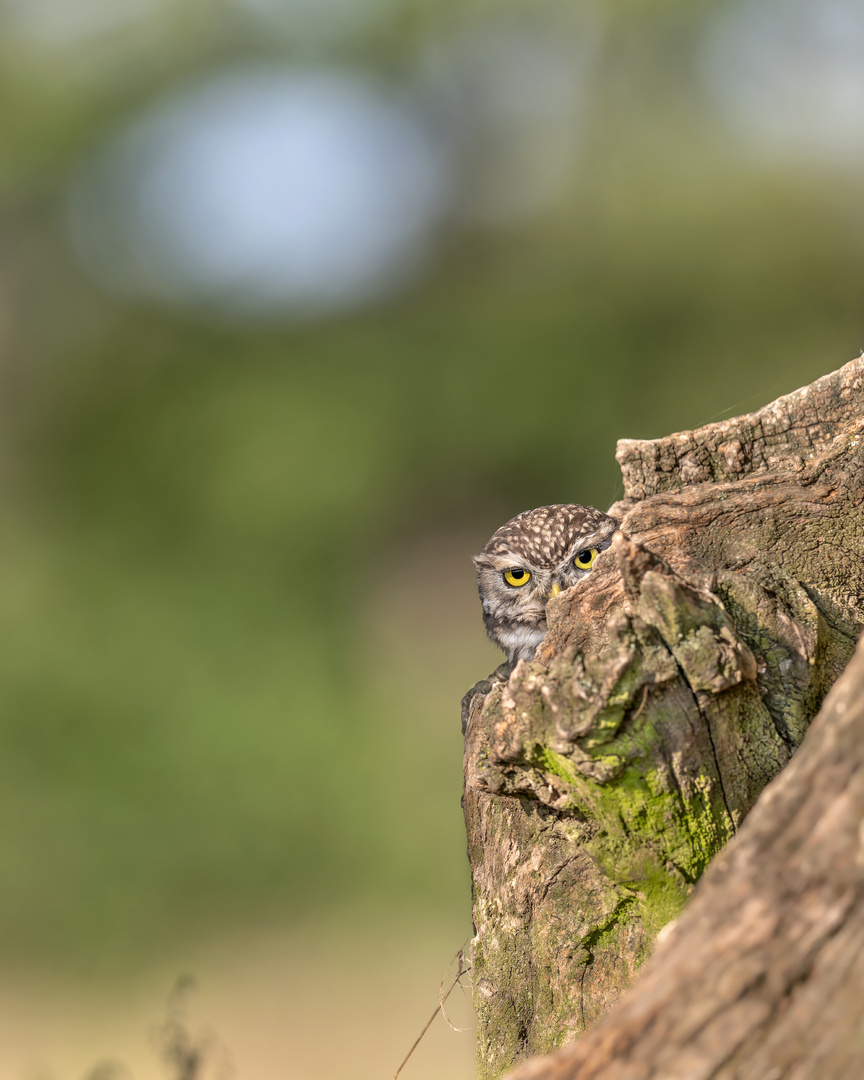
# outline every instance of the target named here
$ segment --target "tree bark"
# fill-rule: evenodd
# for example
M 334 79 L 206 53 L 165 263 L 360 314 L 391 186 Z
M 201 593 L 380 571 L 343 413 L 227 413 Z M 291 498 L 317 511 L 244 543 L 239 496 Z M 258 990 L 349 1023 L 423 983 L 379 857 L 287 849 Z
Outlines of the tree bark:
M 617 455 L 624 477 L 625 499 L 609 511 L 621 520 L 621 531 L 585 582 L 549 603 L 549 632 L 534 661 L 499 670 L 465 696 L 465 804 L 476 933 L 473 944 L 479 1080 L 498 1077 L 517 1061 L 567 1043 L 600 1018 L 628 987 L 664 925 L 677 916 L 707 865 L 737 830 L 765 786 L 787 763 L 852 652 L 864 622 L 864 357 L 749 416 L 650 442 L 621 441 Z
M 710 868 L 681 917 L 669 927 L 635 986 L 605 1020 L 567 1050 L 527 1062 L 510 1075 L 510 1080 L 782 1080 L 859 1080 L 864 1072 L 864 733 L 864 637 L 854 658 L 828 697 L 792 763 L 762 794 L 741 830 Z

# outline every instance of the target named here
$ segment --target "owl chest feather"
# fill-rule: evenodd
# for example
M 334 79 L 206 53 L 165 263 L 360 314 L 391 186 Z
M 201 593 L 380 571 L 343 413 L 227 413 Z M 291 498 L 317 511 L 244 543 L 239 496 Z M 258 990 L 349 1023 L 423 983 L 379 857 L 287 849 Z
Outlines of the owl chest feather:
M 519 659 L 531 659 L 539 645 L 546 636 L 547 628 L 544 612 L 532 612 L 524 618 L 503 618 L 484 610 L 484 619 L 490 638 L 506 652 L 511 663 Z
M 547 630 L 545 623 L 541 626 L 512 626 L 499 632 L 498 637 L 499 644 L 504 648 L 511 660 L 526 659 L 531 659 L 540 643 L 544 640 Z

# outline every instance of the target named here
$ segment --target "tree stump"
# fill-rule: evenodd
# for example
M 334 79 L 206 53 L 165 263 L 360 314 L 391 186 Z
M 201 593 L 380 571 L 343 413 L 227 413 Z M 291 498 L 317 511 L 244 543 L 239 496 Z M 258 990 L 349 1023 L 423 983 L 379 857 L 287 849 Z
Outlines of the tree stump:
M 592 576 L 549 603 L 549 632 L 534 661 L 504 667 L 469 691 L 463 703 L 465 734 L 464 806 L 473 881 L 475 1005 L 478 1019 L 478 1077 L 493 1080 L 525 1057 L 554 1051 L 600 1019 L 629 986 L 664 925 L 677 916 L 708 864 L 735 833 L 761 792 L 795 753 L 827 693 L 850 659 L 864 622 L 864 357 L 750 415 L 653 441 L 618 443 L 626 497 L 609 511 L 622 523 L 611 548 L 598 557 Z
M 604 1020 L 571 1046 L 550 1057 L 536 1058 L 519 1067 L 507 1080 L 807 1080 L 859 1080 L 864 1072 L 864 721 L 864 637 L 854 658 L 828 697 L 792 763 L 763 793 L 739 833 L 711 866 L 679 921 L 670 925 L 634 987 Z

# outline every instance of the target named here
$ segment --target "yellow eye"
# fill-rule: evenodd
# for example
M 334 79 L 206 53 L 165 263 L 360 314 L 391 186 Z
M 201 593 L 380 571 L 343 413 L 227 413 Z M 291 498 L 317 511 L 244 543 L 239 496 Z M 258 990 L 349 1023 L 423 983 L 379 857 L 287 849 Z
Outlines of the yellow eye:
M 503 575 L 505 582 L 512 587 L 519 587 L 523 586 L 529 581 L 531 576 L 530 572 L 521 568 L 512 568 L 505 571 Z
M 579 569 L 585 570 L 590 568 L 593 564 L 598 554 L 598 549 L 593 548 L 580 551 L 576 556 L 574 560 L 574 566 Z

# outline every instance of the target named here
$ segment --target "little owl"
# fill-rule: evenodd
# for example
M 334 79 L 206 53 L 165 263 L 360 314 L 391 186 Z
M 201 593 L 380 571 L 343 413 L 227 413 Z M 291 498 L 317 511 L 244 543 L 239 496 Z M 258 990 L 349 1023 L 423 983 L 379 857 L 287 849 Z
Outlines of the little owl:
M 608 548 L 618 524 L 616 520 L 593 508 L 574 504 L 545 506 L 519 514 L 496 531 L 474 560 L 486 628 L 491 639 L 504 650 L 511 665 L 520 659 L 531 660 L 547 632 L 546 603 L 552 596 L 579 583 L 590 571 L 599 552 Z

